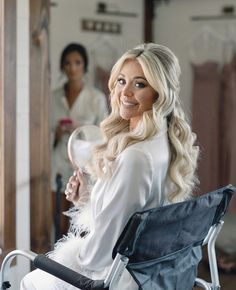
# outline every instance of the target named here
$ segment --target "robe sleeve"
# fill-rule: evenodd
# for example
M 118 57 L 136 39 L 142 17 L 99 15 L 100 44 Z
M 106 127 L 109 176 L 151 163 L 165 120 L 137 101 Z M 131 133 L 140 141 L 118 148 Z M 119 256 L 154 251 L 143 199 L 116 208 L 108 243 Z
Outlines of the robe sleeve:
M 84 239 L 83 244 L 79 251 L 78 258 L 80 266 L 90 271 L 98 271 L 102 270 L 107 266 L 111 265 L 112 259 L 112 251 L 115 244 L 130 216 L 136 211 L 144 208 L 150 195 L 152 185 L 153 171 L 151 156 L 142 152 L 143 151 L 133 148 L 127 148 L 120 156 L 117 161 L 112 177 L 106 181 L 105 191 L 103 198 L 101 210 L 94 215 L 94 227 L 88 236 Z

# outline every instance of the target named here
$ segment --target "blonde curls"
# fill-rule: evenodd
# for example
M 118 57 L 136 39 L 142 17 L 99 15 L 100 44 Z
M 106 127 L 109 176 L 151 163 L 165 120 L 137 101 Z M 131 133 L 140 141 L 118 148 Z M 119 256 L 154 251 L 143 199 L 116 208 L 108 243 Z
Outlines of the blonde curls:
M 145 140 L 158 133 L 164 123 L 168 122 L 168 135 L 170 143 L 171 155 L 171 162 L 169 168 L 169 176 L 176 186 L 174 190 L 170 194 L 169 198 L 171 201 L 182 200 L 190 196 L 197 181 L 195 174 L 198 156 L 198 147 L 194 146 L 195 136 L 188 123 L 179 102 L 179 84 L 180 68 L 178 60 L 171 50 L 164 46 L 152 43 L 142 44 L 126 52 L 116 63 L 112 69 L 108 85 L 111 93 L 111 114 L 101 123 L 101 127 L 104 137 L 104 143 L 94 149 L 94 154 L 93 173 L 97 176 L 103 177 L 112 172 L 112 166 L 115 159 L 124 149 L 132 144 Z M 128 121 L 121 118 L 119 112 L 119 101 L 114 97 L 113 92 L 116 85 L 118 76 L 124 63 L 129 60 L 137 60 L 141 66 L 148 83 L 157 93 L 158 97 L 151 110 L 144 113 L 141 121 L 133 131 L 130 131 Z
M 93 161 L 91 174 L 95 177 L 102 177 L 109 176 L 112 172 L 112 163 L 121 152 L 127 147 L 131 145 L 144 140 L 154 135 L 157 131 L 152 117 L 152 113 L 149 111 L 143 114 L 142 118 L 142 122 L 132 131 L 130 131 L 129 122 L 116 116 L 111 113 L 109 117 L 104 120 L 101 124 L 101 128 L 103 133 L 104 139 L 104 143 L 94 148 L 94 157 Z
M 172 201 L 178 201 L 186 199 L 191 196 L 193 189 L 198 182 L 196 174 L 196 169 L 199 152 L 199 148 L 195 144 L 196 139 L 196 135 L 192 131 L 179 104 L 176 104 L 175 108 L 168 118 L 168 136 L 170 141 L 171 151 L 171 162 L 169 168 L 169 175 L 176 185 L 176 189 L 170 194 L 169 199 Z

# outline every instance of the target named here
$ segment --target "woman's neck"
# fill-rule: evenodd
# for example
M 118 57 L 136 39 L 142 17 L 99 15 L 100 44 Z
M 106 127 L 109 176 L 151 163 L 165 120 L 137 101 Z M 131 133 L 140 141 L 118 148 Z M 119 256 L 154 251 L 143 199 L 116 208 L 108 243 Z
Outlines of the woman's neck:
M 129 128 L 130 126 L 130 131 L 133 131 L 136 127 L 139 121 L 140 121 L 140 117 L 136 117 L 138 118 L 134 118 L 130 119 Z
M 68 81 L 65 85 L 65 93 L 68 103 L 69 107 L 71 108 L 73 105 L 75 101 L 79 95 L 83 87 L 83 82 L 81 81 Z
M 65 88 L 66 92 L 70 93 L 74 92 L 72 93 L 78 92 L 78 94 L 81 90 L 83 86 L 83 81 L 81 80 L 77 81 L 68 81 L 65 86 Z

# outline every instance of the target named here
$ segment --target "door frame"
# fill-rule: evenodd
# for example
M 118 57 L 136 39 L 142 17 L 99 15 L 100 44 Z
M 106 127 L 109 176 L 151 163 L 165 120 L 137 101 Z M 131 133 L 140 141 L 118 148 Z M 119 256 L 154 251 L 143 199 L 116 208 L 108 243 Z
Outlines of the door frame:
M 52 214 L 50 182 L 51 169 L 50 154 L 50 123 L 49 119 L 50 113 L 50 82 L 49 59 L 49 0 L 35 0 L 29 2 L 30 7 L 30 247 L 34 252 L 41 253 L 47 252 L 51 249 L 52 221 Z

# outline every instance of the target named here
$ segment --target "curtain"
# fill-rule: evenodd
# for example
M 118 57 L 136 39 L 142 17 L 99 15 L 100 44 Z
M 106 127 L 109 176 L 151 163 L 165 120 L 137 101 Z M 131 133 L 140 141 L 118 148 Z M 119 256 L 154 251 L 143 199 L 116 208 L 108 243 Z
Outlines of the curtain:
M 198 174 L 200 181 L 199 193 L 208 192 L 230 183 L 236 186 L 236 131 L 235 127 L 236 121 L 236 54 L 234 54 L 231 61 L 221 66 L 214 62 L 207 62 L 197 65 L 192 63 L 193 79 L 192 117 L 192 126 L 197 135 L 201 152 L 198 170 Z M 234 197 L 230 204 L 229 211 L 236 213 L 236 197 Z
M 197 135 L 198 144 L 201 152 L 198 168 L 198 175 L 200 182 L 199 193 L 205 193 L 213 190 L 219 187 L 219 133 L 219 127 L 220 119 L 219 112 L 221 88 L 221 72 L 218 64 L 214 62 L 207 62 L 202 64 L 192 64 L 193 78 L 193 87 L 192 110 L 192 124 L 193 130 Z
M 236 122 L 236 53 L 233 57 L 231 62 L 224 65 L 222 71 L 222 93 L 220 101 L 220 122 L 219 126 L 220 130 L 220 184 L 223 185 L 230 183 L 236 186 L 236 130 L 235 126 Z M 236 198 L 235 195 L 230 204 L 229 211 L 236 213 Z

